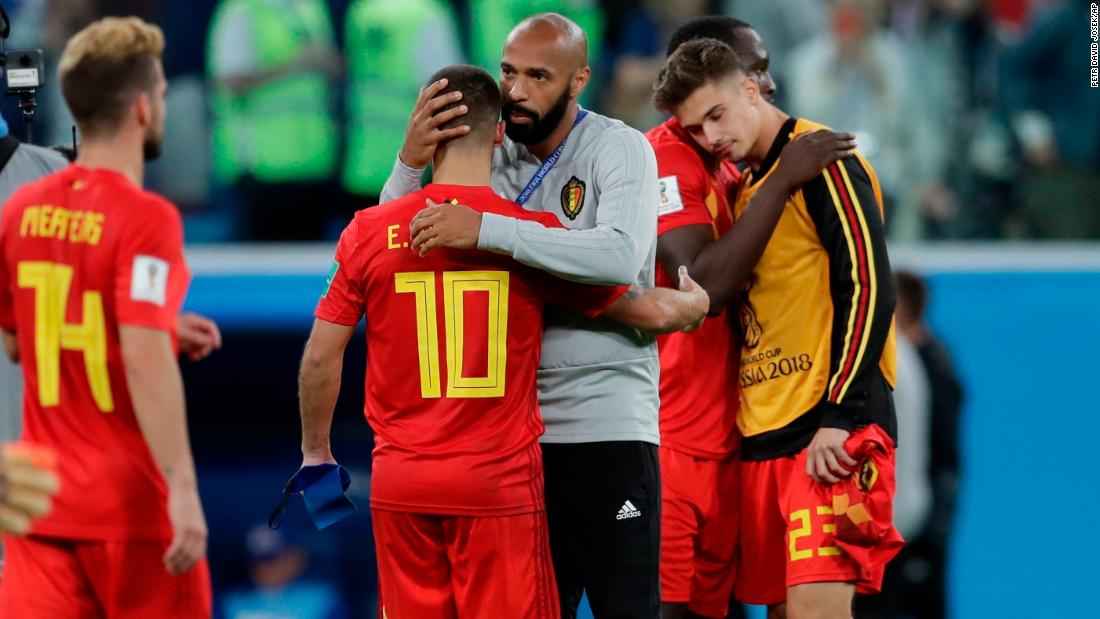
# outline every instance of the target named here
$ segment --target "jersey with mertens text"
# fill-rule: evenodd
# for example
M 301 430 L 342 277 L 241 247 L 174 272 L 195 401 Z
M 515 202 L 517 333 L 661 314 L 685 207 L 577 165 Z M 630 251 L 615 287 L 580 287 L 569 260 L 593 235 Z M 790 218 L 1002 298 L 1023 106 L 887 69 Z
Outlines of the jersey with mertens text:
M 176 321 L 191 278 L 182 251 L 183 236 L 180 215 L 168 201 L 142 189 L 120 173 L 74 165 L 21 188 L 4 207 L 0 227 L 0 326 L 17 334 L 25 381 L 23 439 L 56 448 L 61 486 L 50 514 L 35 522 L 31 533 L 46 536 L 94 540 L 170 539 L 172 532 L 167 513 L 167 488 L 147 446 L 133 410 L 119 340 L 119 325 L 146 327 L 171 332 L 175 343 Z
M 700 329 L 691 333 L 673 333 L 658 337 L 661 406 L 660 413 L 661 444 L 696 457 L 722 459 L 737 451 L 739 440 L 736 418 L 740 403 L 737 376 L 739 349 L 727 312 L 723 311 L 720 315 L 708 318 Z M 716 240 L 733 226 L 733 212 L 730 205 L 740 175 L 734 164 L 703 153 L 675 119 L 671 119 L 646 133 L 657 157 L 660 193 L 658 235 L 689 225 L 709 225 Z M 657 264 L 656 281 L 658 286 L 677 287 L 676 276 Z
M 490 252 L 438 249 L 421 258 L 409 250 L 408 224 L 429 197 L 437 202 L 456 200 L 476 210 L 558 225 L 553 214 L 528 212 L 494 194 L 491 188 L 433 184 L 405 197 L 358 213 L 340 239 L 329 287 L 317 306 L 316 317 L 339 325 L 356 325 L 365 313 L 368 357 L 365 414 L 377 436 L 373 455 L 372 506 L 379 509 L 441 515 L 498 516 L 528 513 L 543 508 L 542 467 L 538 438 L 543 432 L 535 388 L 535 376 L 541 349 L 544 303 L 561 303 L 594 317 L 627 289 L 572 284 Z
M 881 191 L 873 169 L 858 152 L 829 166 L 823 173 L 792 194 L 742 300 L 740 312 L 743 346 L 739 377 L 743 395 L 739 425 L 743 434 L 743 458 L 760 459 L 789 455 L 804 448 L 820 426 L 851 429 L 874 422 L 896 436 L 891 390 L 895 375 L 893 316 L 895 297 L 884 235 Z M 794 117 L 785 123 L 761 167 L 744 175 L 734 212 L 740 217 L 754 193 L 775 168 L 783 146 L 796 135 L 824 127 Z

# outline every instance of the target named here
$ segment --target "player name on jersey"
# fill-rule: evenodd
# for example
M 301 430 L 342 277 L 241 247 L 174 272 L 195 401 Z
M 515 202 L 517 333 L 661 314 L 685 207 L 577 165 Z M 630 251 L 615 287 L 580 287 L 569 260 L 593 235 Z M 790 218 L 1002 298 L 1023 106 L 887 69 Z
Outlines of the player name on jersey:
M 24 211 L 19 228 L 21 238 L 54 238 L 58 240 L 66 240 L 71 243 L 85 243 L 93 246 L 98 245 L 101 239 L 106 216 L 102 213 L 71 209 L 50 205 L 28 206 Z

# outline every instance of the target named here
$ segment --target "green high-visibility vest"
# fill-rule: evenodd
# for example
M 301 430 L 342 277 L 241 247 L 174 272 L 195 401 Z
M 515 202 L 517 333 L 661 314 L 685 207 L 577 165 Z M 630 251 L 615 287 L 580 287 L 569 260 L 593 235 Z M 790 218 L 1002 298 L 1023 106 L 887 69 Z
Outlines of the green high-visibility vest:
M 215 177 L 222 182 L 231 182 L 244 173 L 266 182 L 321 180 L 334 174 L 338 154 L 337 129 L 333 118 L 330 83 L 320 71 L 299 71 L 265 83 L 240 96 L 216 85 L 213 100 L 213 152 Z M 312 46 L 331 43 L 333 36 L 331 18 L 324 0 L 295 0 L 291 2 L 273 2 L 269 0 L 228 0 L 219 6 L 213 18 L 208 45 L 209 70 L 212 76 L 217 74 L 214 34 L 227 10 L 243 4 L 249 16 L 259 70 L 279 67 L 298 58 Z
M 453 28 L 454 16 L 446 5 L 438 0 L 356 0 L 350 5 L 345 25 L 345 42 L 348 69 L 346 151 L 343 173 L 344 187 L 351 192 L 364 195 L 379 195 L 392 169 L 394 159 L 404 140 L 406 127 L 424 78 L 416 69 L 420 34 L 429 19 L 452 25 L 447 35 L 458 40 Z
M 535 14 L 546 12 L 560 13 L 576 22 L 586 33 L 589 44 L 589 62 L 594 63 L 602 44 L 604 21 L 597 2 L 593 0 L 469 0 L 471 21 L 470 44 L 472 62 L 485 68 L 494 76 L 499 76 L 501 59 L 507 36 L 518 23 Z

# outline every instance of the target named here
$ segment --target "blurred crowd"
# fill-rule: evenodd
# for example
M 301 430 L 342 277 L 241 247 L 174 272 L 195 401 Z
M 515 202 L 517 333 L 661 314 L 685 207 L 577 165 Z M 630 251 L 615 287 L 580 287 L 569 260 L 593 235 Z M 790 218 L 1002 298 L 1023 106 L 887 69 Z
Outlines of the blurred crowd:
M 250 240 L 313 240 L 334 238 L 352 211 L 375 203 L 403 138 L 407 117 L 421 85 L 440 66 L 463 61 L 495 70 L 507 31 L 524 16 L 541 11 L 559 11 L 581 24 L 589 34 L 593 82 L 582 103 L 645 131 L 662 120 L 649 98 L 670 32 L 686 20 L 713 12 L 734 15 L 756 28 L 770 53 L 777 103 L 794 114 L 856 133 L 859 146 L 881 176 L 892 239 L 1100 239 L 1100 211 L 1092 197 L 1100 193 L 1100 90 L 1089 88 L 1088 3 L 1073 0 L 534 0 L 3 0 L 14 21 L 8 48 L 41 47 L 46 53 L 48 85 L 42 89 L 33 133 L 36 144 L 72 144 L 72 126 L 50 71 L 68 37 L 101 14 L 136 14 L 162 25 L 168 41 L 164 65 L 170 81 L 168 131 L 162 158 L 150 172 L 149 184 L 182 206 L 190 242 Z M 24 137 L 26 129 L 13 100 L 1 106 L 13 135 Z

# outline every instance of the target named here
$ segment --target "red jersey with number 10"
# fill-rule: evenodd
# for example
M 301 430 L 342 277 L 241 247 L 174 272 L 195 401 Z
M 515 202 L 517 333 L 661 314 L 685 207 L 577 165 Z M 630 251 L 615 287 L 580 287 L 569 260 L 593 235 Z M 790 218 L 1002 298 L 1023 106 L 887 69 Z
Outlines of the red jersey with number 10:
M 423 259 L 409 249 L 409 223 L 429 198 L 438 203 L 455 200 L 478 211 L 535 220 L 549 227 L 562 227 L 554 214 L 529 212 L 495 195 L 489 187 L 430 185 L 418 192 L 358 213 L 340 238 L 328 287 L 314 314 L 322 320 L 351 327 L 366 314 L 367 364 L 365 415 L 375 432 L 371 501 L 374 508 L 425 514 L 495 516 L 529 513 L 543 508 L 541 452 L 537 441 L 543 430 L 534 383 L 542 339 L 544 303 L 563 304 L 596 316 L 626 289 L 573 284 L 512 261 L 510 257 L 474 250 L 436 249 Z
M 709 317 L 700 329 L 691 333 L 673 333 L 658 337 L 661 376 L 660 385 L 661 408 L 660 425 L 662 445 L 700 458 L 723 459 L 737 451 L 740 442 L 735 420 L 739 409 L 739 391 L 737 377 L 739 347 L 727 313 L 723 311 L 719 316 Z M 740 178 L 737 168 L 727 161 L 717 161 L 699 148 L 674 118 L 646 132 L 657 158 L 660 192 L 658 235 L 689 225 L 709 225 L 716 240 L 733 226 L 733 215 L 729 200 Z M 677 287 L 676 277 L 658 264 L 656 282 L 658 286 Z
M 55 448 L 61 485 L 50 514 L 34 523 L 32 534 L 75 539 L 171 539 L 165 481 L 153 460 L 133 411 L 119 341 L 119 326 L 125 324 L 175 332 L 176 322 L 190 279 L 182 251 L 183 236 L 180 216 L 170 202 L 143 190 L 118 172 L 74 165 L 21 188 L 5 203 L 0 221 L 0 327 L 17 335 L 25 384 L 23 439 Z

